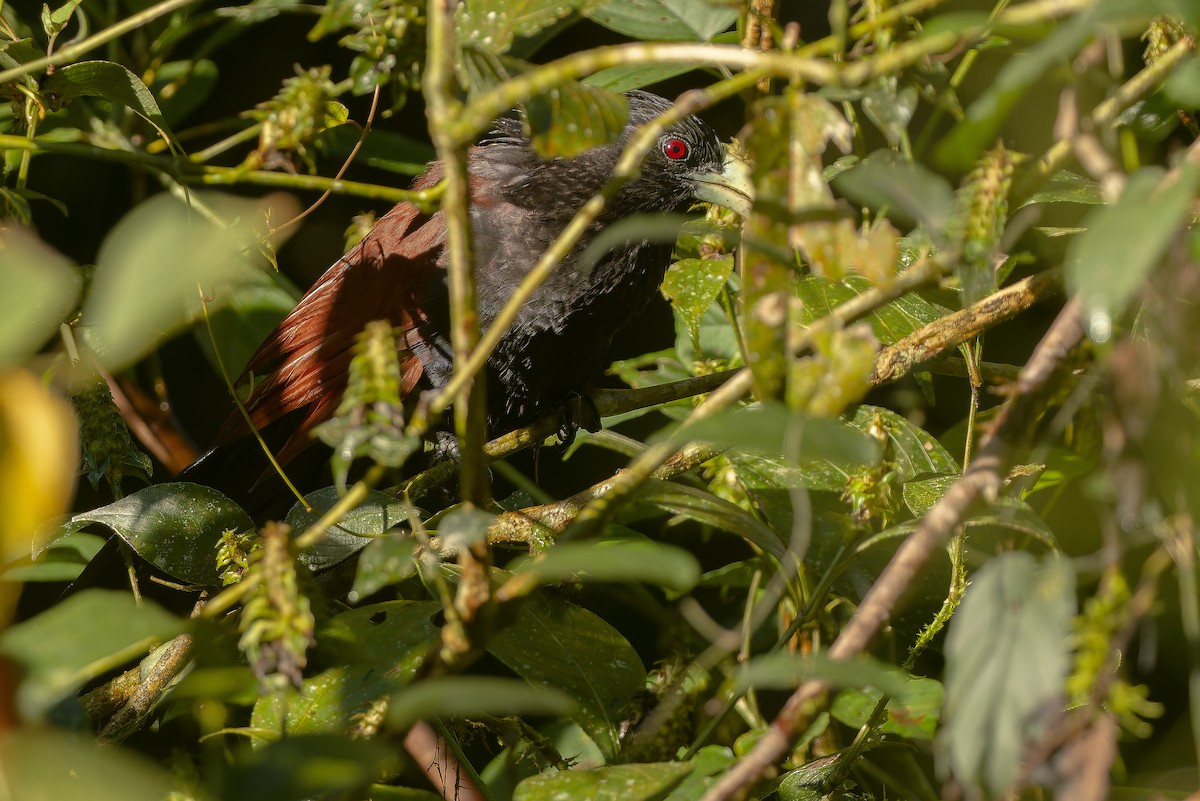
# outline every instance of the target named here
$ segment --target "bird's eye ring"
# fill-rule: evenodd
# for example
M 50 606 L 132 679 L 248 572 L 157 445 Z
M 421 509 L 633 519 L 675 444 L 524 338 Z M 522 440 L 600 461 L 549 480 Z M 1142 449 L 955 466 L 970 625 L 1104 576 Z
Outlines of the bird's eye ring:
M 677 137 L 668 137 L 663 139 L 661 146 L 663 154 L 670 160 L 682 160 L 687 158 L 690 152 L 690 148 L 687 142 Z

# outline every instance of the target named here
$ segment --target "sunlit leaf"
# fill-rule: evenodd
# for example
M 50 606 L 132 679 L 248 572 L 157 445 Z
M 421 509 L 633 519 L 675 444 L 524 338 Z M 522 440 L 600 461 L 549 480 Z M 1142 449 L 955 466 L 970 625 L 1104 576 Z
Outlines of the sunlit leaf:
M 215 489 L 194 483 L 181 482 L 151 485 L 106 506 L 72 516 L 50 535 L 49 544 L 90 524 L 99 524 L 112 529 L 140 556 L 178 580 L 203 586 L 218 586 L 221 582 L 215 566 L 216 547 L 223 530 L 240 532 L 254 529 L 254 523 L 240 507 Z
M 97 60 L 72 63 L 58 68 L 47 78 L 42 87 L 44 93 L 62 103 L 78 96 L 95 96 L 126 106 L 150 123 L 158 132 L 176 151 L 180 150 L 152 93 L 139 77 L 122 65 L 108 61 Z
M 699 325 L 704 314 L 715 301 L 728 280 L 733 268 L 733 256 L 725 256 L 714 259 L 686 259 L 672 264 L 666 274 L 662 287 L 662 292 L 672 304 L 684 323 L 695 344 L 699 343 Z
M 603 0 L 467 0 L 457 6 L 455 15 L 458 41 L 464 44 L 475 44 L 500 55 L 511 48 L 515 37 L 530 37 L 576 12 L 585 12 L 599 5 Z

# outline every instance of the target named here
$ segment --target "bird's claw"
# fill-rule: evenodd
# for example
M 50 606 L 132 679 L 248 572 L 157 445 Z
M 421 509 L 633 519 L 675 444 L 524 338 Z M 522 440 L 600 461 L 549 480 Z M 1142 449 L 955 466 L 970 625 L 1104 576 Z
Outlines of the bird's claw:
M 577 393 L 571 393 L 562 409 L 562 422 L 557 433 L 559 441 L 559 449 L 565 451 L 573 444 L 578 430 L 582 428 L 591 433 L 598 432 L 601 428 L 600 416 L 594 401 L 589 396 Z

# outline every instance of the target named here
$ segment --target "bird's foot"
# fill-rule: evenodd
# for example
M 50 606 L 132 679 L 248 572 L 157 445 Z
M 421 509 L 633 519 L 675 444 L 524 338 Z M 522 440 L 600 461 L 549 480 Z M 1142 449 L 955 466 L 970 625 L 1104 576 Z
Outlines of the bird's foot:
M 574 441 L 578 430 L 582 428 L 591 433 L 598 432 L 601 428 L 600 416 L 594 401 L 590 396 L 572 392 L 563 406 L 561 424 L 557 434 L 559 441 L 559 449 L 564 451 L 570 447 Z

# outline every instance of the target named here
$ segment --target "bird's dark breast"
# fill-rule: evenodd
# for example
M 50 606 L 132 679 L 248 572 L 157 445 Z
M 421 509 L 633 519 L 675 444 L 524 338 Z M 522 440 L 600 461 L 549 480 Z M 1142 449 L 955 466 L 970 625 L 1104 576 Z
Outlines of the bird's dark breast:
M 488 361 L 489 430 L 494 436 L 560 409 L 573 393 L 584 394 L 606 366 L 606 357 L 613 335 L 644 309 L 657 291 L 669 262 L 671 245 L 646 243 L 614 251 L 586 271 L 576 263 L 578 254 L 586 248 L 586 243 L 578 247 L 521 308 L 515 320 Z M 452 373 L 452 348 L 444 332 L 449 330 L 447 306 L 442 298 L 419 333 L 425 343 L 418 352 L 431 386 L 444 385 Z M 477 302 L 481 326 L 487 328 L 511 295 L 516 283 L 504 275 L 515 263 L 507 260 L 498 263 L 482 261 L 477 277 Z M 522 277 L 534 261 L 515 261 Z

